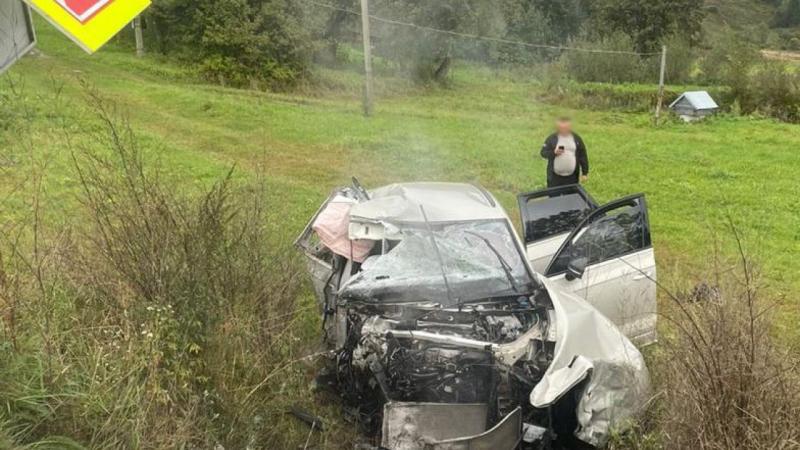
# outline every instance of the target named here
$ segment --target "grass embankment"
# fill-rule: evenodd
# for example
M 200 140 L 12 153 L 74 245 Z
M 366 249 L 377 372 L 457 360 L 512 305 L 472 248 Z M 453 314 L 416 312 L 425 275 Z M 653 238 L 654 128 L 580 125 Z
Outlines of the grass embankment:
M 800 234 L 798 215 L 800 192 L 794 176 L 800 160 L 798 127 L 768 120 L 720 117 L 693 126 L 672 122 L 655 129 L 648 114 L 568 109 L 539 101 L 539 83 L 496 74 L 456 71 L 452 88 L 401 93 L 387 84 L 379 91 L 375 118 L 362 118 L 359 99 L 354 93 L 311 95 L 268 94 L 197 84 L 183 70 L 150 56 L 139 61 L 130 52 L 111 47 L 90 58 L 47 27 L 39 26 L 42 56 L 25 59 L 1 80 L 0 95 L 26 107 L 0 117 L 0 186 L 4 192 L 0 220 L 4 233 L 29 215 L 29 197 L 15 188 L 28 182 L 32 159 L 47 162 L 44 180 L 43 213 L 48 223 L 83 228 L 86 217 L 77 201 L 80 188 L 66 144 L 68 134 L 74 147 L 89 143 L 87 129 L 96 130 L 81 78 L 117 104 L 178 191 L 191 192 L 206 188 L 236 163 L 240 180 L 265 172 L 268 186 L 267 209 L 276 223 L 274 239 L 287 247 L 330 190 L 356 174 L 367 187 L 395 181 L 430 180 L 479 182 L 494 192 L 514 217 L 516 193 L 543 187 L 545 162 L 538 158 L 538 148 L 558 114 L 572 115 L 589 147 L 593 171 L 587 187 L 600 202 L 636 192 L 646 192 L 661 278 L 690 285 L 709 262 L 716 230 L 729 214 L 746 237 L 749 248 L 757 254 L 773 290 L 786 294 L 777 330 L 790 341 L 799 341 L 797 297 L 800 292 Z M 281 445 L 291 449 L 305 442 L 307 429 L 273 410 L 297 402 L 331 418 L 333 409 L 320 409 L 307 386 L 311 370 L 299 363 L 268 386 L 278 394 L 262 396 L 266 415 L 252 422 L 254 436 L 268 435 L 259 428 L 286 428 Z M 61 392 L 49 392 L 42 384 L 43 421 L 50 423 L 75 419 L 60 417 Z M 298 357 L 315 349 L 316 337 L 311 333 L 300 333 L 289 354 Z M 313 313 L 305 312 L 295 318 L 306 330 L 316 326 Z M 335 74 L 352 88 L 354 74 Z M 36 349 L 37 335 L 31 332 L 25 344 Z M 300 304 L 310 305 L 310 296 L 306 295 Z M 82 394 L 71 392 L 73 402 Z

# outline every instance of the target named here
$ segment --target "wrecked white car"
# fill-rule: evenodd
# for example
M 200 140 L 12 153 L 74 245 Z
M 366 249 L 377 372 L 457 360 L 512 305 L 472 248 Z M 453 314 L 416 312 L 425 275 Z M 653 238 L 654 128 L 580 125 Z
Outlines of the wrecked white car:
M 644 344 L 655 341 L 655 267 L 644 196 L 632 196 L 600 207 L 578 185 L 519 196 L 525 240 L 520 241 L 507 214 L 491 194 L 473 185 L 438 183 L 395 184 L 367 192 L 354 180 L 353 186 L 337 189 L 316 213 L 296 243 L 305 254 L 323 313 L 324 340 L 335 351 L 328 372 L 319 378 L 342 396 L 347 412 L 386 449 L 532 449 L 604 446 L 612 431 L 622 427 L 642 409 L 648 397 L 648 374 L 642 356 L 631 340 Z

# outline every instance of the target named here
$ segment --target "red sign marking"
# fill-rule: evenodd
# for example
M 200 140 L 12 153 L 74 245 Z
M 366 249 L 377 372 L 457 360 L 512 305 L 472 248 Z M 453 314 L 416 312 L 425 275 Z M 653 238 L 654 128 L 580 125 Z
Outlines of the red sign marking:
M 97 13 L 114 0 L 54 0 L 81 23 L 86 23 L 96 15 Z

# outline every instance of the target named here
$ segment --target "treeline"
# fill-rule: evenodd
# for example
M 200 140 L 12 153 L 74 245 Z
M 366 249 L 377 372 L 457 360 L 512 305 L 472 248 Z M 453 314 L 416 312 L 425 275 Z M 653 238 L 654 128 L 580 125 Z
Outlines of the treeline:
M 370 14 L 402 23 L 372 19 L 372 42 L 378 76 L 404 77 L 421 84 L 447 84 L 454 61 L 461 60 L 491 66 L 516 66 L 546 70 L 549 84 L 562 93 L 564 82 L 638 83 L 651 84 L 658 81 L 661 45 L 668 45 L 667 83 L 726 87 L 729 94 L 720 99 L 732 110 L 748 114 L 757 112 L 791 122 L 800 122 L 800 74 L 786 63 L 767 61 L 758 51 L 772 44 L 740 31 L 716 31 L 713 36 L 704 34 L 704 19 L 715 9 L 695 0 L 501 0 L 495 3 L 482 0 L 370 0 Z M 145 19 L 150 49 L 194 68 L 206 80 L 230 86 L 280 90 L 317 80 L 315 69 L 322 66 L 362 70 L 360 0 L 155 0 Z M 771 4 L 777 11 L 773 26 L 792 25 L 800 15 L 800 0 L 760 0 Z M 569 51 L 520 43 L 619 51 L 625 53 L 600 53 Z
M 772 0 L 772 2 L 777 9 L 772 21 L 772 25 L 779 28 L 786 28 L 800 26 L 800 0 Z
M 628 50 L 643 52 L 656 51 L 665 40 L 679 36 L 688 46 L 699 42 L 704 10 L 701 2 L 690 0 L 664 0 L 657 2 L 634 0 L 503 0 L 497 3 L 478 0 L 373 0 L 370 5 L 372 14 L 418 25 L 413 27 L 375 22 L 373 26 L 373 46 L 384 67 L 423 82 L 446 80 L 453 60 L 460 57 L 492 64 L 513 64 L 552 61 L 562 56 L 559 51 L 460 37 L 455 34 L 475 35 L 558 46 L 574 42 L 602 42 L 624 36 Z M 156 0 L 144 18 L 151 49 L 190 64 L 209 80 L 231 85 L 281 88 L 308 78 L 314 63 L 336 63 L 347 59 L 347 53 L 357 48 L 360 37 L 360 18 L 351 12 L 361 10 L 357 0 Z M 454 34 L 431 32 L 428 28 L 443 30 Z

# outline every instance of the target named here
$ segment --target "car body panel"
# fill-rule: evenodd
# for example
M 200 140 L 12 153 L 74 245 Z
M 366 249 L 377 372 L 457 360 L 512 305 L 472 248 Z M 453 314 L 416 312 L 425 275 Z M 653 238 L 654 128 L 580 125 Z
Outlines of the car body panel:
M 411 403 L 389 402 L 384 409 L 384 418 L 381 447 L 394 450 L 479 450 L 512 449 L 516 447 L 521 438 L 522 420 L 520 407 L 514 410 L 493 427 L 487 430 L 486 425 L 488 421 L 489 409 L 487 404 L 429 403 Z
M 652 248 L 640 252 L 627 255 L 587 267 L 583 277 L 569 281 L 563 273 L 549 278 L 555 288 L 561 291 L 572 293 L 584 299 L 618 326 L 626 336 L 639 345 L 652 344 L 656 339 L 656 323 L 657 311 L 655 285 L 656 272 L 654 253 Z
M 472 436 L 467 436 L 428 444 L 423 448 L 426 450 L 488 450 L 515 449 L 522 439 L 522 421 L 521 408 L 517 408 L 505 417 L 497 424 L 490 429 L 482 433 Z
M 559 290 L 553 281 L 541 279 L 551 293 L 556 317 L 556 346 L 553 359 L 544 377 L 531 393 L 530 400 L 533 406 L 541 408 L 552 406 L 567 393 L 584 381 L 589 379 L 577 409 L 579 425 L 575 435 L 585 442 L 598 446 L 605 445 L 609 435 L 624 419 L 632 417 L 639 413 L 645 404 L 650 385 L 648 372 L 642 355 L 625 335 L 606 317 L 578 296 Z
M 384 420 L 382 432 L 382 447 L 397 450 L 412 450 L 422 448 L 427 443 L 442 441 L 480 434 L 486 430 L 489 408 L 487 404 L 420 403 L 390 402 L 384 406 Z
M 564 291 L 573 293 L 585 299 L 614 323 L 630 338 L 640 345 L 652 344 L 656 339 L 656 317 L 657 310 L 655 257 L 651 242 L 646 201 L 641 193 L 614 201 L 596 209 L 583 220 L 564 241 L 546 270 L 545 275 L 556 283 L 557 287 Z M 564 270 L 564 261 L 589 254 L 592 258 L 581 277 L 569 277 Z

